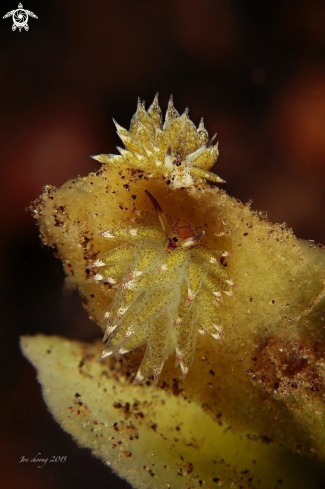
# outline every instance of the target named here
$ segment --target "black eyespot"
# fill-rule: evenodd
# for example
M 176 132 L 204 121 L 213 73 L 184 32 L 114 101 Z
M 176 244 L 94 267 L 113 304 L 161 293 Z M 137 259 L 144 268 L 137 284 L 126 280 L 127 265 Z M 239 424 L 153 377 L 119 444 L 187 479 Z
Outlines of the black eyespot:
M 224 267 L 228 267 L 226 266 L 228 265 L 226 257 L 222 256 L 221 256 L 220 260 L 220 264 Z

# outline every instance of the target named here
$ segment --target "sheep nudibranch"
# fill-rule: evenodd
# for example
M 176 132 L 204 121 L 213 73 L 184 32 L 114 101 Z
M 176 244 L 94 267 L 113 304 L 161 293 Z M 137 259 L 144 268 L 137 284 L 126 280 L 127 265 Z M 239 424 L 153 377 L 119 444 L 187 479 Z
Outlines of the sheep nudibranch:
M 218 157 L 218 144 L 214 144 L 216 133 L 210 140 L 202 118 L 197 129 L 188 116 L 188 108 L 181 116 L 175 109 L 172 96 L 170 97 L 164 123 L 162 123 L 162 117 L 157 94 L 147 112 L 143 103 L 139 98 L 136 112 L 132 118 L 129 131 L 125 129 L 115 122 L 117 133 L 124 144 L 126 149 L 117 148 L 121 155 L 103 154 L 92 157 L 102 163 L 115 165 L 119 167 L 134 168 L 142 170 L 149 176 L 159 177 L 168 182 L 172 188 L 186 187 L 207 181 L 219 183 L 225 182 L 220 177 L 210 171 Z
M 223 333 L 218 312 L 223 293 L 231 297 L 231 289 L 235 284 L 219 260 L 229 254 L 218 249 L 210 250 L 199 244 L 205 231 L 197 232 L 190 223 L 182 219 L 176 219 L 164 212 L 152 194 L 145 189 L 146 193 L 153 205 L 158 217 L 157 225 L 142 225 L 130 228 L 118 228 L 100 233 L 102 237 L 123 242 L 93 262 L 93 268 L 100 271 L 90 280 L 111 285 L 116 290 L 115 296 L 104 316 L 106 329 L 103 341 L 108 343 L 100 358 L 104 358 L 116 352 L 126 353 L 146 343 L 146 352 L 134 381 L 135 383 L 147 379 L 150 375 L 157 382 L 166 359 L 172 354 L 176 353 L 176 364 L 180 366 L 184 378 L 187 374 L 193 361 L 197 334 L 206 332 L 219 341 Z

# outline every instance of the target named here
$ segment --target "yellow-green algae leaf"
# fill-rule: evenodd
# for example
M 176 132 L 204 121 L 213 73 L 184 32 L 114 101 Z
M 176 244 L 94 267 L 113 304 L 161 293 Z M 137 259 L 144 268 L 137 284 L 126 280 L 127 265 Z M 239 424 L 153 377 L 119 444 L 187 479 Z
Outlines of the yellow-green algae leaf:
M 111 166 L 102 168 L 98 173 L 67 182 L 61 188 L 46 187 L 42 197 L 34 204 L 33 213 L 39 223 L 43 242 L 56 248 L 65 266 L 69 282 L 78 287 L 91 317 L 106 331 L 105 315 L 117 291 L 108 284 L 98 283 L 91 278 L 93 264 L 121 242 L 100 236 L 106 230 L 132 228 L 144 222 L 152 224 L 152 206 L 143 189 L 148 189 L 170 216 L 191 222 L 197 232 L 204 230 L 206 234 L 199 243 L 209 251 L 218 249 L 229 251 L 227 271 L 237 285 L 232 299 L 226 295 L 217 310 L 217 321 L 224 331 L 219 341 L 208 334 L 189 336 L 195 357 L 186 379 L 179 384 L 180 396 L 200 405 L 216 422 L 222 421 L 241 431 L 249 430 L 285 446 L 291 450 L 325 460 L 325 321 L 325 254 L 323 249 L 312 243 L 297 239 L 285 225 L 270 224 L 263 214 L 257 213 L 217 188 L 210 188 L 206 186 L 172 190 L 158 178 L 146 179 L 141 172 L 127 171 Z M 174 366 L 175 356 L 171 355 L 165 363 L 158 384 L 169 393 L 173 388 L 175 378 L 181 382 L 182 372 Z M 130 383 L 134 378 L 144 357 L 144 348 L 137 348 L 132 365 L 126 367 L 131 374 Z M 155 354 L 160 355 L 166 339 L 163 323 L 157 323 Z M 140 313 L 150 313 L 150 302 L 143 304 L 140 300 L 137 304 Z M 167 284 L 175 293 L 179 294 L 174 283 Z M 152 304 L 153 309 L 158 305 L 156 300 Z M 146 246 L 142 250 L 146 259 Z M 142 329 L 134 334 L 143 334 Z
M 38 336 L 32 337 L 22 337 L 21 344 L 24 355 L 35 365 L 46 403 L 55 418 L 65 430 L 73 436 L 81 446 L 91 448 L 93 454 L 100 458 L 122 477 L 126 478 L 135 488 L 158 489 L 234 488 L 293 489 L 316 489 L 321 487 L 325 479 L 325 470 L 313 461 L 290 452 L 273 443 L 266 443 L 251 432 L 244 431 L 240 433 L 233 431 L 229 425 L 216 422 L 196 403 L 179 395 L 178 390 L 168 391 L 149 385 L 131 385 L 125 373 L 125 365 L 112 359 L 101 363 L 95 362 L 101 351 L 101 344 L 90 345 L 55 337 Z

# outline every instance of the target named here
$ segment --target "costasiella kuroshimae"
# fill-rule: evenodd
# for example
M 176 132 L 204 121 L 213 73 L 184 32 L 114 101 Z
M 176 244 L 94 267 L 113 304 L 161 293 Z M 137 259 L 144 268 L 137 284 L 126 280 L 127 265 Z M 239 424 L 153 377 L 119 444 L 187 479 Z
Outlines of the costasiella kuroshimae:
M 205 185 L 209 182 L 224 183 L 223 179 L 211 171 L 217 160 L 219 152 L 217 143 L 215 143 L 216 134 L 209 138 L 202 118 L 197 129 L 189 117 L 187 108 L 181 116 L 174 106 L 173 97 L 170 97 L 164 123 L 158 100 L 158 93 L 148 110 L 146 111 L 144 102 L 138 101 L 137 110 L 132 119 L 129 131 L 122 127 L 114 121 L 119 136 L 126 148 L 117 148 L 120 154 L 101 154 L 92 157 L 105 165 L 121 168 L 136 169 L 144 172 L 148 178 L 156 178 L 166 183 L 173 189 L 189 187 L 199 184 Z
M 226 270 L 220 263 L 228 253 L 217 249 L 209 249 L 200 244 L 205 231 L 198 232 L 187 220 L 174 218 L 164 211 L 151 193 L 145 189 L 146 194 L 154 207 L 157 218 L 157 225 L 140 225 L 136 227 L 117 228 L 101 232 L 99 236 L 117 241 L 117 246 L 93 263 L 92 268 L 97 272 L 92 279 L 98 283 L 109 284 L 115 291 L 115 295 L 104 316 L 106 323 L 106 329 L 103 340 L 107 344 L 100 358 L 102 359 L 114 353 L 124 354 L 146 343 L 146 351 L 133 383 L 138 383 L 152 376 L 157 383 L 166 359 L 172 354 L 176 354 L 176 366 L 180 366 L 184 379 L 187 374 L 194 358 L 197 334 L 207 332 L 218 341 L 222 338 L 223 330 L 218 313 L 223 293 L 230 297 L 234 294 L 230 289 L 236 285 Z

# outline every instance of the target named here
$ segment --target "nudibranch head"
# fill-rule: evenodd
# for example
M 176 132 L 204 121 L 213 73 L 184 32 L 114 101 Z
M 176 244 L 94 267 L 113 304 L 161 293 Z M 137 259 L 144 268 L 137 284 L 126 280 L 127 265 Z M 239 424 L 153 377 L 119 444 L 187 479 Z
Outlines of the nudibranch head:
M 189 118 L 187 108 L 181 116 L 174 107 L 172 96 L 170 97 L 164 123 L 162 121 L 162 117 L 157 95 L 147 112 L 143 101 L 138 100 L 137 110 L 132 119 L 129 131 L 125 129 L 115 122 L 117 133 L 123 142 L 126 149 L 118 148 L 120 155 L 104 154 L 92 157 L 104 164 L 113 164 L 123 168 L 133 168 L 144 171 L 149 177 L 160 177 L 164 180 L 173 188 L 186 187 L 207 181 L 221 183 L 225 182 L 210 170 L 216 162 L 218 155 L 218 145 L 214 143 L 216 134 L 210 140 L 202 119 L 197 129 Z
M 154 207 L 156 215 L 152 217 L 151 222 L 129 227 L 111 229 L 100 233 L 101 237 L 116 241 L 116 245 L 92 264 L 94 275 L 91 280 L 106 285 L 115 290 L 115 295 L 106 312 L 103 319 L 106 323 L 106 329 L 103 340 L 107 344 L 100 358 L 104 358 L 116 352 L 121 354 L 126 353 L 144 344 L 147 348 L 142 362 L 135 378 L 136 383 L 151 377 L 157 382 L 166 359 L 172 354 L 176 354 L 176 364 L 180 366 L 184 378 L 187 374 L 194 358 L 197 334 L 206 332 L 219 341 L 223 334 L 218 312 L 223 293 L 231 297 L 231 289 L 235 284 L 222 264 L 228 253 L 217 249 L 211 250 L 200 244 L 205 232 L 195 229 L 187 220 L 175 218 L 164 212 L 155 198 L 149 191 L 145 190 Z

